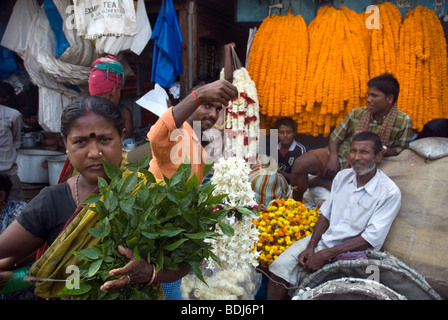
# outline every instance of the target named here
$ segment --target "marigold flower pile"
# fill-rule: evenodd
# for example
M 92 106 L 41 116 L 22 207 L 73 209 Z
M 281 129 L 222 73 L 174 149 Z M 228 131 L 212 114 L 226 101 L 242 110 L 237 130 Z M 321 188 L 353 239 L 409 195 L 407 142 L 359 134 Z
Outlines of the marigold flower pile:
M 312 209 L 293 199 L 277 199 L 269 206 L 259 213 L 259 218 L 253 222 L 258 227 L 259 237 L 256 250 L 260 252 L 258 259 L 262 267 L 267 267 L 284 251 L 295 242 L 311 234 L 314 230 L 315 225 L 319 217 L 318 208 Z

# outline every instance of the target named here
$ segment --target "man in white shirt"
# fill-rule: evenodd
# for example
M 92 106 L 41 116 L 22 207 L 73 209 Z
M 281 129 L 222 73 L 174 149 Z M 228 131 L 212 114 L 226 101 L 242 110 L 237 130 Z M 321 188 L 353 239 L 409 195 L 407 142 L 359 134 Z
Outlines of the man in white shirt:
M 15 109 L 5 106 L 13 94 L 13 89 L 9 84 L 2 82 L 0 85 L 0 172 L 4 173 L 8 175 L 13 185 L 10 192 L 8 200 L 23 200 L 23 194 L 20 181 L 17 174 L 18 167 L 16 163 L 17 151 L 21 146 L 21 133 L 23 125 L 21 113 Z
M 314 230 L 313 234 L 295 243 L 281 254 L 270 266 L 269 270 L 272 275 L 268 285 L 268 300 L 288 299 L 288 288 L 295 287 L 299 284 L 301 271 L 311 273 L 317 271 L 329 261 L 346 252 L 352 252 L 363 251 L 369 248 L 381 249 L 391 225 L 401 207 L 401 192 L 394 182 L 376 167 L 381 161 L 384 152 L 382 142 L 378 135 L 370 132 L 362 132 L 353 137 L 349 153 L 349 157 L 352 168 L 340 171 L 336 176 L 333 183 L 330 198 L 320 207 L 320 216 Z

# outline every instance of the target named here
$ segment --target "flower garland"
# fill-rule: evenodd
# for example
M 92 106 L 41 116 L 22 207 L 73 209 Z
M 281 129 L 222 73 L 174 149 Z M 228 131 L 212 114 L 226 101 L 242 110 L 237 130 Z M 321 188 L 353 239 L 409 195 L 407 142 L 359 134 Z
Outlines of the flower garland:
M 233 209 L 222 221 L 234 228 L 234 237 L 229 237 L 223 234 L 221 230 L 217 230 L 222 236 L 209 242 L 213 248 L 213 252 L 221 261 L 220 267 L 215 260 L 209 258 L 205 261 L 203 274 L 208 286 L 201 282 L 192 273 L 183 278 L 181 289 L 184 299 L 247 299 L 253 292 L 259 277 L 254 272 L 255 267 L 259 265 L 258 258 L 259 253 L 255 248 L 258 238 L 258 230 L 252 222 L 257 217 L 253 211 L 258 207 L 255 198 L 255 193 L 252 189 L 249 180 L 250 166 L 245 160 L 239 157 L 232 157 L 228 158 L 220 158 L 214 165 L 214 173 L 210 181 L 215 187 L 212 195 L 227 195 L 223 200 L 224 204 Z
M 414 129 L 421 131 L 424 125 L 431 120 L 448 117 L 447 57 L 446 39 L 439 19 L 433 11 L 423 6 L 419 6 L 414 9 L 409 10 L 405 16 L 401 25 L 399 41 L 400 45 L 400 51 L 398 56 L 397 77 L 400 83 L 400 93 L 397 105 L 401 110 L 410 116 L 413 122 Z
M 262 266 L 266 268 L 284 251 L 295 242 L 311 234 L 314 230 L 315 224 L 319 217 L 318 208 L 311 209 L 292 199 L 277 199 L 263 211 L 259 212 L 259 218 L 253 221 L 260 233 L 259 239 L 257 245 L 257 249 L 260 253 L 258 258 Z
M 234 207 L 238 206 L 243 207 L 251 207 L 257 204 L 255 200 L 255 193 L 252 189 L 248 178 L 251 170 L 249 165 L 239 157 L 231 157 L 227 158 L 221 158 L 216 162 L 214 164 L 214 173 L 211 179 L 211 183 L 216 186 L 212 195 L 218 195 L 227 194 L 226 198 L 222 202 L 230 207 Z
M 259 117 L 259 105 L 257 91 L 255 84 L 251 79 L 246 68 L 239 68 L 233 72 L 233 83 L 237 88 L 239 93 L 237 98 L 233 99 L 226 108 L 225 119 L 225 148 L 224 153 L 225 157 L 232 157 L 236 156 L 241 157 L 250 163 L 254 163 L 258 152 L 260 120 Z M 223 72 L 221 72 L 221 79 L 223 76 Z
M 307 25 L 302 16 L 290 14 L 285 16 L 275 15 L 265 18 L 255 36 L 251 49 L 248 67 L 248 71 L 255 83 L 259 92 L 260 114 L 271 117 L 288 116 L 294 116 L 302 112 L 301 100 L 304 88 L 307 60 L 309 51 Z

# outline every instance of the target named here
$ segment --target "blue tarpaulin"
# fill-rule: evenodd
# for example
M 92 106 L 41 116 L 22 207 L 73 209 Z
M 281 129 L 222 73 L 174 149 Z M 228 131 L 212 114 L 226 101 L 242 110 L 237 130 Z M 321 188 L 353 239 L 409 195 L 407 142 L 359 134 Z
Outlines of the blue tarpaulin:
M 163 87 L 168 88 L 172 87 L 177 77 L 183 73 L 183 69 L 181 49 L 182 38 L 176 12 L 172 0 L 164 0 L 161 7 L 157 20 L 152 33 L 151 39 L 155 40 L 153 57 L 152 74 L 151 81 L 157 83 Z

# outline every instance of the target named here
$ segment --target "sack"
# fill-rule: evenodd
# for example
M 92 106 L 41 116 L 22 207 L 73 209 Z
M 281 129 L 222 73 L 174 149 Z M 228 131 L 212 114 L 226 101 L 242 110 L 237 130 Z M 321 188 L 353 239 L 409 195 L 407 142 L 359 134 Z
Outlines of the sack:
M 133 0 L 112 0 L 108 1 L 96 0 L 73 0 L 75 12 L 75 27 L 79 36 L 85 39 L 93 40 L 103 36 L 135 36 L 136 32 L 136 15 Z
M 78 91 L 70 89 L 66 84 L 87 87 L 89 75 L 92 67 L 70 64 L 55 58 L 55 45 L 51 28 L 44 8 L 40 8 L 38 13 L 34 17 L 29 35 L 29 39 L 24 60 L 24 65 L 33 83 L 37 86 L 43 86 L 72 97 L 80 96 Z
M 110 36 L 103 36 L 97 39 L 95 42 L 96 51 L 101 55 L 106 54 L 117 55 L 120 51 L 130 50 L 139 56 L 150 40 L 152 34 L 152 30 L 146 10 L 145 4 L 143 0 L 138 0 L 138 3 L 136 13 L 136 36 L 122 36 L 118 37 Z
M 277 199 L 286 198 L 289 193 L 289 186 L 287 180 L 282 175 L 275 171 L 270 171 L 264 168 L 262 164 L 259 164 L 251 166 L 251 171 L 249 175 L 249 181 L 251 184 L 252 189 L 255 193 L 255 199 L 259 205 L 269 206 L 270 202 Z
M 92 64 L 99 56 L 96 52 L 94 44 L 90 40 L 82 39 L 77 33 L 74 22 L 74 8 L 71 4 L 71 0 L 52 0 L 55 7 L 52 14 L 56 17 L 51 19 L 48 15 L 49 10 L 46 11 L 50 21 L 55 18 L 63 20 L 62 29 L 60 29 L 55 31 L 51 34 L 58 35 L 62 38 L 64 38 L 68 45 L 62 53 L 58 55 L 56 51 L 56 56 L 58 60 L 69 64 L 88 67 L 90 68 Z
M 398 156 L 384 158 L 378 167 L 394 181 L 401 191 L 402 196 L 401 207 L 396 218 L 393 223 L 383 246 L 384 250 L 392 254 L 417 271 L 423 274 L 436 291 L 446 299 L 448 295 L 448 271 L 446 267 L 448 263 L 448 232 L 447 206 L 448 192 L 448 157 L 429 161 L 412 150 L 406 148 Z
M 425 138 L 422 138 L 411 142 L 409 148 L 414 151 L 421 156 L 426 159 L 433 160 L 442 158 L 448 156 L 448 138 L 442 137 L 429 137 Z

